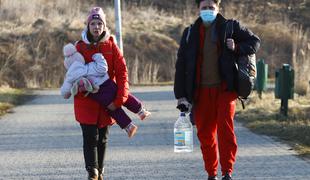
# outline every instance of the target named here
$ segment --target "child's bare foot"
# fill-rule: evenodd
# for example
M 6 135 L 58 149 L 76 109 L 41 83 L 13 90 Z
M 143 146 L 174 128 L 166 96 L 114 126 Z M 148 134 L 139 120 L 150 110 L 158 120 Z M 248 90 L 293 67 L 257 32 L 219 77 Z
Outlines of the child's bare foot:
M 136 134 L 138 127 L 132 123 L 130 123 L 125 129 L 127 133 L 129 138 L 131 138 Z
M 151 112 L 148 111 L 144 108 L 143 108 L 137 113 L 141 120 L 143 120 L 150 115 L 151 115 Z

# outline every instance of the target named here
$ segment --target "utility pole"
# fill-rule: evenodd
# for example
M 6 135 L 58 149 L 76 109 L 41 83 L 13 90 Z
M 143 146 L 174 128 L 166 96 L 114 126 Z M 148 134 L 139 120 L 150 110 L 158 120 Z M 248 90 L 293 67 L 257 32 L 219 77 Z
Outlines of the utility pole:
M 123 54 L 123 50 L 122 35 L 122 30 L 121 11 L 121 7 L 120 0 L 114 0 L 115 12 L 115 21 L 116 29 L 115 27 L 116 33 L 116 38 L 119 48 Z

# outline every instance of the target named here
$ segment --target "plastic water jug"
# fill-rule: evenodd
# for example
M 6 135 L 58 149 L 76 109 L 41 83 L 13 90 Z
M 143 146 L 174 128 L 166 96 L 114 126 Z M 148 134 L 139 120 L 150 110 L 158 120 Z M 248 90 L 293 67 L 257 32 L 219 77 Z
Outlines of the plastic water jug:
M 179 117 L 175 123 L 174 126 L 174 152 L 192 152 L 193 150 L 193 128 L 191 123 L 184 112 L 181 112 Z

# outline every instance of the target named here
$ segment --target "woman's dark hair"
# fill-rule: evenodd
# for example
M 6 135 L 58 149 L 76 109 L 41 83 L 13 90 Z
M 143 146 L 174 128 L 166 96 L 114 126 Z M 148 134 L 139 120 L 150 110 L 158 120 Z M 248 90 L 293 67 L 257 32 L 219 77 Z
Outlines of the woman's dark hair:
M 200 3 L 201 2 L 206 0 L 195 0 L 198 7 L 199 7 Z M 221 0 L 213 0 L 213 2 L 217 4 L 219 6 L 221 2 Z

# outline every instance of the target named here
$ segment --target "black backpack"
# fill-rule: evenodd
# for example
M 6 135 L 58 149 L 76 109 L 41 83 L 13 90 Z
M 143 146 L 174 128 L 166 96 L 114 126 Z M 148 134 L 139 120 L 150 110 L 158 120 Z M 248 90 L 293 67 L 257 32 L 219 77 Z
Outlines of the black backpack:
M 247 99 L 253 90 L 256 77 L 256 58 L 255 54 L 249 54 L 251 55 L 238 56 L 234 57 L 235 61 L 234 61 L 236 73 L 235 86 L 236 91 L 238 95 L 239 100 L 241 100 L 244 109 L 244 105 L 243 100 Z M 234 32 L 233 31 L 233 20 L 228 20 L 226 27 L 225 34 L 229 36 L 224 37 L 227 39 L 228 37 L 232 38 Z

